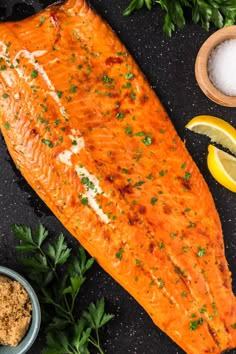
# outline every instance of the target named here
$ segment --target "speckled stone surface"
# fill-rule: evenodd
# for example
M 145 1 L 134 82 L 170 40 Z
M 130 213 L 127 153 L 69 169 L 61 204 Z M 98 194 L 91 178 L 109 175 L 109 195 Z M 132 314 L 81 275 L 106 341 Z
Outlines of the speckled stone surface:
M 109 23 L 127 47 L 142 69 L 153 88 L 161 99 L 175 126 L 182 139 L 186 141 L 186 145 L 211 189 L 215 202 L 221 218 L 225 241 L 226 254 L 233 277 L 234 292 L 236 289 L 236 199 L 234 194 L 226 190 L 213 180 L 207 169 L 206 160 L 208 139 L 185 130 L 185 124 L 194 116 L 200 114 L 210 114 L 222 117 L 236 127 L 236 109 L 225 108 L 217 105 L 207 99 L 197 86 L 194 74 L 194 64 L 197 53 L 202 43 L 214 30 L 207 33 L 199 26 L 188 23 L 184 31 L 177 31 L 172 38 L 167 38 L 162 32 L 163 15 L 157 7 L 151 13 L 143 10 L 128 18 L 122 16 L 122 10 L 128 5 L 128 0 L 90 0 L 91 4 Z M 90 272 L 86 283 L 81 293 L 81 302 L 80 306 L 84 306 L 102 296 L 106 299 L 108 311 L 115 314 L 115 318 L 105 329 L 102 339 L 106 353 L 113 354 L 183 354 L 183 351 L 155 326 L 139 305 L 96 264 Z M 47 226 L 53 234 L 63 231 L 70 245 L 76 254 L 79 245 L 68 233 L 22 178 L 19 172 L 14 166 L 0 135 L 0 264 L 22 271 L 16 260 L 16 254 L 14 250 L 15 241 L 11 232 L 11 224 L 16 223 L 23 223 L 33 226 L 40 222 Z M 30 15 L 53 2 L 52 0 L 43 1 L 31 0 L 0 0 L 0 21 L 19 19 Z M 42 330 L 37 340 L 28 354 L 41 354 L 45 340 Z M 235 349 L 227 353 L 236 353 Z

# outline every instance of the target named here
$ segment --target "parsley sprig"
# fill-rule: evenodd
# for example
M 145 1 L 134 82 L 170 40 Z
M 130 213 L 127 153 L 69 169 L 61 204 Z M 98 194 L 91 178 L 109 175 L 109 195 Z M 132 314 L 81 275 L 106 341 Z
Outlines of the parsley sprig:
M 191 13 L 191 18 L 194 23 L 200 23 L 205 30 L 209 30 L 211 24 L 214 24 L 218 28 L 235 24 L 236 22 L 236 4 L 235 0 L 165 0 L 130 0 L 128 6 L 123 13 L 125 15 L 130 15 L 133 11 L 138 10 L 146 6 L 150 11 L 154 5 L 159 5 L 165 13 L 163 30 L 169 37 L 176 28 L 182 29 L 185 26 L 187 13 Z
M 86 279 L 85 273 L 93 266 L 94 258 L 87 259 L 85 251 L 82 247 L 79 247 L 79 259 L 71 254 L 71 250 L 68 246 L 62 233 L 52 240 L 49 237 L 48 230 L 40 223 L 34 231 L 30 228 L 24 225 L 13 225 L 13 232 L 16 238 L 20 241 L 16 248 L 17 251 L 23 253 L 19 261 L 24 265 L 26 275 L 30 280 L 38 295 L 42 309 L 42 316 L 45 321 L 47 337 L 46 346 L 42 354 L 89 354 L 90 345 L 95 347 L 98 353 L 103 354 L 104 352 L 100 344 L 99 330 L 114 316 L 105 312 L 105 302 L 103 298 L 99 299 L 94 303 L 90 303 L 88 307 L 79 316 L 75 316 L 75 310 L 79 292 Z

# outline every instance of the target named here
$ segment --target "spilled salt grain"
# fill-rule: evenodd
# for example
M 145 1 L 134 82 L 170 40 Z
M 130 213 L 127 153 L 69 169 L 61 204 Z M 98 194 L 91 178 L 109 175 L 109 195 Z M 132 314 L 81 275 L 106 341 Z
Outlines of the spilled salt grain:
M 210 55 L 208 62 L 208 70 L 209 78 L 215 87 L 220 90 L 224 94 L 231 96 L 236 96 L 236 39 L 229 39 L 231 40 L 226 40 L 219 45 L 214 49 Z

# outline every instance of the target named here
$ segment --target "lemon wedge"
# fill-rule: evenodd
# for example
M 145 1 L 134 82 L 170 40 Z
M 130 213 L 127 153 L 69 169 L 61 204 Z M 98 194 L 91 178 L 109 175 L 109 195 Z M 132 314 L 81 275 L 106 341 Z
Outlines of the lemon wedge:
M 190 121 L 186 126 L 188 129 L 197 133 L 206 135 L 210 138 L 212 142 L 215 142 L 227 148 L 234 154 L 236 154 L 236 129 L 231 125 L 222 119 L 213 116 L 207 115 L 199 115 L 190 120 Z
M 221 150 L 210 144 L 208 147 L 208 153 L 207 162 L 209 170 L 214 178 L 222 185 L 231 191 L 236 193 L 236 158 L 229 154 Z

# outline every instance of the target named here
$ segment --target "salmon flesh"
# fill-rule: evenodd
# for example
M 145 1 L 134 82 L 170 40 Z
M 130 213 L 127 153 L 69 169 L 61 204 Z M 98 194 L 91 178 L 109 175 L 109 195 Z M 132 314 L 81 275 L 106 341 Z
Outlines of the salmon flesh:
M 63 4 L 50 7 L 32 17 L 19 22 L 0 24 L 0 127 L 9 151 L 15 163 L 27 181 L 62 223 L 109 274 L 127 290 L 144 308 L 157 326 L 176 342 L 187 354 L 219 353 L 236 346 L 236 303 L 231 284 L 231 275 L 225 257 L 221 223 L 208 187 L 199 171 L 178 135 L 162 105 L 132 57 L 105 21 L 90 8 L 84 0 L 69 0 Z

